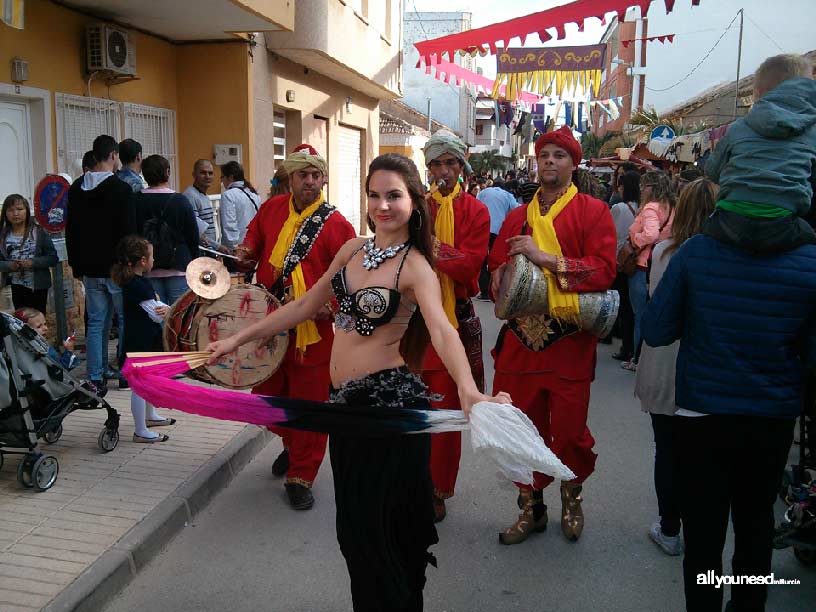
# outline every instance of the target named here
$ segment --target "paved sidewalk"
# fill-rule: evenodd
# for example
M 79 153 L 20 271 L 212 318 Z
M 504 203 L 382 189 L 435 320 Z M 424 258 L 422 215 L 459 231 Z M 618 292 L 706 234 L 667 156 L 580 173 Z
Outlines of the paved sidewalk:
M 170 434 L 170 440 L 160 444 L 133 444 L 133 425 L 129 406 L 130 392 L 111 389 L 106 398 L 120 414 L 120 443 L 114 451 L 104 454 L 96 444 L 107 414 L 104 410 L 76 412 L 65 418 L 63 437 L 52 446 L 41 442 L 41 450 L 58 458 L 60 466 L 59 478 L 51 489 L 40 494 L 17 483 L 17 456 L 7 456 L 0 475 L 0 606 L 1 612 L 93 610 L 118 591 L 176 533 L 267 443 L 271 436 L 265 430 L 240 423 L 213 420 L 168 410 L 159 411 L 178 420 L 174 426 L 158 430 Z

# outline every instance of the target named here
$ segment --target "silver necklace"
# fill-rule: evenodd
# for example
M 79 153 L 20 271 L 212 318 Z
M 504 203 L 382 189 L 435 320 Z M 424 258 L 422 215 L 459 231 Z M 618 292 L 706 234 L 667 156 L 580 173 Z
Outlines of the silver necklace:
M 387 259 L 395 257 L 400 250 L 407 246 L 408 242 L 403 243 L 398 245 L 394 245 L 381 249 L 375 245 L 374 238 L 370 238 L 364 245 L 363 249 L 364 253 L 362 265 L 368 271 L 375 269 Z

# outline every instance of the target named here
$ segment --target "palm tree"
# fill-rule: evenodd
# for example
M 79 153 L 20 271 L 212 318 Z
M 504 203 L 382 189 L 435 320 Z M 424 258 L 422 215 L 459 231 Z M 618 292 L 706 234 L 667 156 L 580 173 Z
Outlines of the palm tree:
M 583 152 L 584 159 L 590 159 L 600 157 L 602 148 L 604 144 L 621 133 L 617 132 L 607 132 L 603 135 L 599 136 L 590 132 L 585 132 L 582 136 L 581 141 L 581 145 Z
M 471 154 L 468 160 L 475 173 L 480 173 L 486 171 L 491 174 L 495 171 L 504 169 L 510 161 L 509 158 L 502 156 L 498 154 L 498 149 Z

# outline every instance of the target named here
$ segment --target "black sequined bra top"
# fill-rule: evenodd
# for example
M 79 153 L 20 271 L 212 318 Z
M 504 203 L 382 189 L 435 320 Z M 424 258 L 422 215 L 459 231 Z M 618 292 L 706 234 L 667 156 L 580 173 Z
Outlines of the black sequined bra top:
M 407 325 L 417 305 L 402 299 L 399 289 L 399 277 L 410 247 L 410 244 L 404 251 L 396 275 L 394 288 L 376 286 L 362 288 L 352 293 L 348 290 L 345 274 L 346 265 L 334 275 L 331 282 L 333 291 L 339 306 L 339 311 L 335 316 L 335 327 L 348 332 L 355 331 L 363 336 L 371 336 L 377 327 L 390 323 Z M 408 315 L 399 317 L 395 316 L 401 304 L 409 311 Z M 353 258 L 360 249 L 351 254 Z

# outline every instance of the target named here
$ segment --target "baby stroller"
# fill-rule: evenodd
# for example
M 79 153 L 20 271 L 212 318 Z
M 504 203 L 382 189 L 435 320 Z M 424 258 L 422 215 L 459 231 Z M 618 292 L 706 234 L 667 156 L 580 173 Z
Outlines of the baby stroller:
M 38 439 L 54 444 L 63 433 L 62 420 L 75 410 L 106 409 L 107 418 L 97 443 L 103 452 L 110 452 L 117 446 L 119 439 L 119 415 L 108 403 L 96 395 L 93 388 L 72 378 L 60 364 L 48 356 L 48 344 L 35 331 L 12 316 L 0 312 L 0 439 L 0 469 L 4 463 L 4 454 L 22 454 L 23 458 L 18 467 L 18 481 L 25 487 L 41 491 L 51 488 L 57 479 L 59 467 L 56 457 L 41 452 L 38 447 Z
M 785 513 L 785 518 L 777 529 L 774 544 L 777 549 L 792 547 L 795 556 L 804 565 L 816 565 L 816 480 L 812 479 L 811 472 L 814 468 L 816 440 L 816 377 L 812 373 L 807 381 L 804 406 L 799 422 L 799 461 L 784 472 L 782 485 L 779 495 L 788 507 Z

